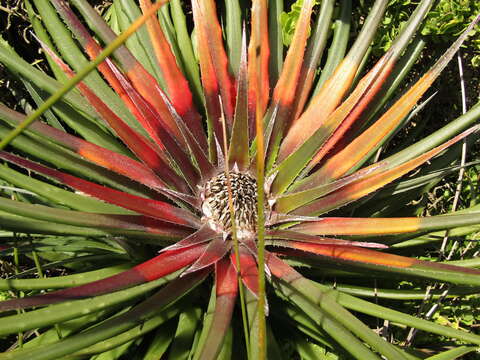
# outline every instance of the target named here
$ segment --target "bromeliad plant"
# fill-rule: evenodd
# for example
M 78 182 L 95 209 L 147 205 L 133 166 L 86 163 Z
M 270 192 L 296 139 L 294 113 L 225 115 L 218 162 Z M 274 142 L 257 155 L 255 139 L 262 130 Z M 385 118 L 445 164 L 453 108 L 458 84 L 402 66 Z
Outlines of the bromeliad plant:
M 413 359 L 426 357 L 396 341 L 389 342 L 372 330 L 369 316 L 463 341 L 465 345 L 441 354 L 449 359 L 472 351 L 480 344 L 479 335 L 440 325 L 378 304 L 378 296 L 396 299 L 421 299 L 421 292 L 396 290 L 396 278 L 454 283 L 450 294 L 475 293 L 480 285 L 480 270 L 396 255 L 394 246 L 408 248 L 408 237 L 432 241 L 438 237 L 425 235 L 444 229 L 476 230 L 480 222 L 474 208 L 462 213 L 428 217 L 383 217 L 379 204 L 400 214 L 403 196 L 446 173 L 431 171 L 448 165 L 453 152 L 446 149 L 477 130 L 472 126 L 480 116 L 480 105 L 410 147 L 376 161 L 375 153 L 409 120 L 413 109 L 453 56 L 475 24 L 471 25 L 433 66 L 402 95 L 390 100 L 416 53 L 418 42 L 413 36 L 434 1 L 422 0 L 389 50 L 364 76 L 361 65 L 388 1 L 376 0 L 357 38 L 345 56 L 351 1 L 342 0 L 329 54 L 318 80 L 317 73 L 331 25 L 335 1 L 323 0 L 313 23 L 315 0 L 304 0 L 291 42 L 285 57 L 278 20 L 283 1 L 254 0 L 248 19 L 238 1 L 226 1 L 219 10 L 213 0 L 191 0 L 194 30 L 191 39 L 180 0 L 173 0 L 154 17 L 155 6 L 148 0 L 139 1 L 145 15 L 128 27 L 141 14 L 133 0 L 115 1 L 109 11 L 109 26 L 85 0 L 71 0 L 76 12 L 63 0 L 25 2 L 38 41 L 45 51 L 53 78 L 25 62 L 3 41 L 0 48 L 0 61 L 22 81 L 40 108 L 28 117 L 0 105 L 2 144 L 0 177 L 8 184 L 0 200 L 1 228 L 14 232 L 5 236 L 3 255 L 32 254 L 40 276 L 43 268 L 66 266 L 70 275 L 24 279 L 20 274 L 0 282 L 0 286 L 18 295 L 1 303 L 0 335 L 18 334 L 18 342 L 0 359 L 121 358 L 153 359 L 278 358 L 318 358 L 326 351 L 361 359 Z M 427 173 L 380 190 L 431 160 Z M 386 289 L 368 290 L 361 279 L 377 279 Z M 339 279 L 334 288 L 320 282 L 335 276 Z M 43 112 L 43 120 L 25 126 Z M 94 60 L 89 64 L 79 46 Z M 119 39 L 114 31 L 126 31 Z

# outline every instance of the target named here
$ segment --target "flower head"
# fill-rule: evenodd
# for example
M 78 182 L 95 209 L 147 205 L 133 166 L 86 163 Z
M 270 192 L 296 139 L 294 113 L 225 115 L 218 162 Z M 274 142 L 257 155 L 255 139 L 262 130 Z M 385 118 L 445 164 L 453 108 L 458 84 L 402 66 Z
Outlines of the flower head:
M 256 230 L 257 216 L 257 184 L 254 177 L 247 173 L 233 171 L 228 173 L 222 172 L 207 181 L 201 189 L 200 196 L 202 203 L 202 220 L 208 223 L 212 229 L 220 232 L 224 232 L 226 236 L 231 235 L 232 221 L 229 204 L 229 192 L 231 192 L 231 200 L 233 208 L 233 216 L 238 236 L 242 238 L 254 236 Z

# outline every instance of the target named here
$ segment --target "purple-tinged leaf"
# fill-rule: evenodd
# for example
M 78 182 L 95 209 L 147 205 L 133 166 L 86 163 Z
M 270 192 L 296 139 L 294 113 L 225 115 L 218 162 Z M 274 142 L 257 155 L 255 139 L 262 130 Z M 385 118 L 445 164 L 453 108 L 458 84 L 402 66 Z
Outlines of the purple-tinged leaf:
M 214 0 L 192 0 L 192 8 L 195 25 L 198 32 L 198 48 L 200 53 L 205 52 L 210 59 L 210 63 L 214 71 L 218 86 L 218 90 L 216 96 L 218 102 L 218 95 L 221 99 L 221 107 L 225 116 L 228 125 L 231 126 L 233 122 L 233 118 L 235 103 L 235 82 L 228 70 L 228 59 L 223 44 L 222 30 L 216 14 L 216 6 Z M 207 92 L 206 96 L 209 96 L 207 88 Z
M 181 71 L 177 63 L 168 41 L 163 32 L 158 19 L 150 18 L 147 22 L 147 27 L 154 49 L 157 60 L 167 87 L 167 92 L 175 110 L 185 121 L 188 126 L 195 135 L 204 152 L 207 152 L 207 144 L 204 130 L 202 126 L 201 119 L 199 114 L 194 107 L 192 94 L 187 81 Z M 152 4 L 150 0 L 141 0 L 140 5 L 144 13 Z
M 446 281 L 458 284 L 480 285 L 480 270 L 426 261 L 422 261 L 416 259 L 358 247 L 351 246 L 325 245 L 301 242 L 290 242 L 289 247 L 295 250 L 286 249 L 282 254 L 297 257 L 305 257 L 310 253 L 328 260 L 347 265 L 385 272 L 404 274 L 410 275 L 414 277 L 423 277 Z M 271 268 L 272 274 L 275 273 Z
M 165 248 L 161 250 L 162 252 L 166 251 L 173 250 L 185 249 L 214 239 L 218 237 L 223 237 L 215 231 L 211 229 L 208 224 L 204 224 L 200 229 L 188 236 L 172 245 Z
M 205 245 L 201 245 L 185 250 L 176 250 L 163 253 L 154 258 L 125 271 L 109 277 L 86 284 L 26 298 L 14 299 L 0 302 L 0 311 L 4 311 L 16 309 L 52 304 L 70 300 L 79 299 L 112 292 L 129 287 L 157 279 L 172 273 L 192 263 L 203 252 L 206 247 Z
M 55 224 L 65 224 L 80 227 L 85 227 L 102 230 L 107 233 L 122 235 L 133 235 L 136 233 L 140 235 L 154 234 L 169 240 L 183 238 L 191 233 L 191 229 L 182 227 L 147 216 L 139 215 L 123 215 L 94 213 L 68 210 L 41 205 L 25 203 L 0 197 L 0 210 L 31 219 L 37 219 L 51 222 Z
M 133 152 L 153 170 L 158 173 L 163 174 L 173 179 L 177 178 L 177 183 L 182 184 L 180 180 L 170 167 L 168 158 L 161 150 L 165 150 L 165 146 L 161 141 L 159 137 L 154 137 L 158 146 L 157 148 L 148 140 L 131 128 L 121 119 L 104 103 L 99 99 L 91 89 L 81 82 L 78 86 L 83 95 L 87 98 L 90 103 L 102 117 L 114 130 L 117 134 Z M 64 62 L 49 49 L 45 47 L 44 48 L 55 61 L 65 72 L 68 76 L 73 77 L 74 73 Z M 185 176 L 187 176 L 189 180 L 193 181 L 194 176 L 192 173 L 194 170 L 187 167 Z M 188 161 L 184 166 L 188 166 Z M 155 129 L 159 132 L 160 128 Z
M 290 247 L 295 248 L 295 242 L 301 242 L 325 245 L 345 245 L 372 248 L 389 248 L 386 245 L 378 243 L 371 242 L 351 241 L 339 239 L 322 237 L 289 230 L 271 230 L 266 233 L 266 238 L 269 239 L 268 245 Z
M 206 360 L 215 360 L 220 352 L 226 333 L 230 324 L 238 291 L 238 283 L 235 268 L 227 256 L 215 263 L 216 287 L 215 285 L 216 293 L 215 308 L 207 337 L 200 354 L 199 358 Z
M 160 116 L 166 123 L 170 133 L 180 144 L 186 145 L 183 141 L 180 131 L 176 125 L 174 120 L 163 100 L 162 96 L 163 92 L 156 80 L 136 59 L 124 45 L 115 51 L 114 55 L 121 65 L 122 68 L 133 85 L 145 100 L 153 106 Z M 92 7 L 84 0 L 76 0 L 74 3 L 84 17 L 88 19 L 104 42 L 107 43 L 111 42 L 116 36 L 112 30 Z M 68 13 L 72 16 L 73 12 L 63 0 L 61 0 Z M 84 45 L 87 49 L 92 43 L 87 41 Z
M 145 129 L 155 142 L 165 152 L 169 154 L 169 159 L 174 161 L 189 184 L 193 189 L 197 183 L 198 174 L 189 157 L 177 142 L 170 134 L 164 121 L 148 102 L 133 88 L 128 80 L 114 67 L 112 63 L 108 63 L 113 66 L 111 68 L 126 94 L 127 102 L 131 104 L 131 108 L 135 109 L 134 114 Z M 172 117 L 179 115 L 172 113 Z M 188 144 L 187 140 L 184 141 Z
M 250 250 L 243 246 L 239 246 L 239 252 L 240 266 L 237 264 L 235 255 L 232 251 L 230 258 L 237 271 L 240 271 L 240 277 L 245 286 L 249 289 L 254 296 L 258 298 L 259 287 L 258 276 L 258 271 L 257 262 L 255 258 L 252 254 Z
M 225 241 L 222 237 L 218 237 L 211 240 L 203 253 L 181 276 L 194 272 L 207 267 L 211 265 L 216 263 L 225 256 L 232 246 L 232 241 Z
M 195 161 L 200 173 L 201 179 L 196 182 L 197 184 L 203 180 L 207 179 L 213 175 L 215 170 L 214 167 L 208 158 L 206 154 L 198 142 L 198 139 L 185 124 L 176 112 L 169 100 L 165 95 L 164 100 L 166 105 L 169 109 L 171 113 L 173 118 L 176 122 L 187 145 L 187 147 L 185 151 L 189 150 L 191 156 Z M 183 159 L 176 159 L 176 162 L 181 162 Z M 191 160 L 187 158 L 188 163 L 190 164 Z
M 87 194 L 116 205 L 165 221 L 192 227 L 200 227 L 200 222 L 196 217 L 187 211 L 161 201 L 143 198 L 106 187 L 44 166 L 11 154 L 1 151 L 0 158 L 57 180 L 72 188 L 79 190 Z
M 91 162 L 120 174 L 145 185 L 152 188 L 161 188 L 166 187 L 166 183 L 156 175 L 147 167 L 138 161 L 124 155 L 117 153 L 54 128 L 46 124 L 37 121 L 30 125 L 29 129 L 42 136 L 72 150 Z M 0 103 L 0 112 L 3 118 L 14 126 L 20 123 L 25 119 L 25 115 L 21 114 L 10 109 Z

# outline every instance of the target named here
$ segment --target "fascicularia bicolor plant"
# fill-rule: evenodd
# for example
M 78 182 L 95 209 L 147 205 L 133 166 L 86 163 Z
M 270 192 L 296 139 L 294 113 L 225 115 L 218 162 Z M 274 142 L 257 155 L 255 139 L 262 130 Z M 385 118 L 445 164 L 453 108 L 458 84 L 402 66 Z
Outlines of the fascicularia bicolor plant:
M 316 346 L 359 359 L 413 359 L 421 356 L 376 334 L 367 324 L 368 315 L 478 345 L 479 335 L 439 325 L 359 298 L 321 283 L 322 276 L 356 277 L 426 279 L 464 285 L 463 291 L 472 294 L 480 284 L 480 270 L 419 260 L 394 254 L 387 246 L 405 240 L 398 234 L 419 234 L 479 224 L 475 212 L 423 218 L 352 217 L 352 202 L 364 209 L 380 197 L 368 197 L 442 153 L 453 144 L 473 133 L 480 114 L 479 106 L 423 140 L 377 162 L 369 161 L 375 151 L 395 133 L 464 41 L 473 23 L 432 67 L 402 95 L 385 107 L 393 82 L 404 64 L 400 56 L 416 46 L 414 34 L 434 1 L 422 0 L 390 49 L 358 82 L 356 76 L 388 1 L 377 0 L 351 48 L 342 61 L 335 63 L 335 50 L 327 60 L 316 91 L 313 86 L 331 23 L 335 1 L 322 0 L 315 25 L 312 18 L 316 0 L 304 0 L 294 35 L 284 59 L 277 18 L 283 1 L 254 0 L 248 13 L 240 1 L 226 1 L 219 21 L 214 0 L 191 0 L 194 34 L 190 40 L 180 1 L 174 0 L 154 18 L 151 0 L 140 0 L 146 23 L 124 44 L 85 0 L 36 0 L 26 3 L 36 35 L 57 81 L 26 63 L 3 42 L 0 48 L 0 61 L 24 82 L 35 101 L 41 104 L 48 94 L 74 86 L 79 75 L 98 67 L 73 90 L 39 108 L 54 107 L 16 137 L 9 134 L 26 116 L 0 105 L 0 135 L 4 139 L 0 177 L 13 186 L 35 194 L 0 197 L 0 217 L 3 229 L 32 234 L 27 247 L 15 236 L 7 240 L 5 254 L 35 250 L 45 261 L 58 262 L 79 273 L 60 277 L 2 280 L 1 286 L 23 295 L 0 303 L 0 335 L 17 334 L 23 341 L 1 355 L 0 359 L 39 359 L 88 358 L 102 352 L 107 358 L 170 359 L 267 358 L 280 358 L 278 339 L 288 339 L 287 344 L 305 356 Z M 124 30 L 141 13 L 133 1 L 125 0 L 112 4 L 110 23 L 115 30 Z M 120 45 L 109 59 L 89 65 L 78 45 L 93 59 L 106 55 L 101 44 Z M 346 30 L 338 21 L 331 46 L 341 48 L 349 39 L 338 35 Z M 350 2 L 340 0 L 341 18 L 350 13 Z M 467 345 L 459 351 L 472 351 Z

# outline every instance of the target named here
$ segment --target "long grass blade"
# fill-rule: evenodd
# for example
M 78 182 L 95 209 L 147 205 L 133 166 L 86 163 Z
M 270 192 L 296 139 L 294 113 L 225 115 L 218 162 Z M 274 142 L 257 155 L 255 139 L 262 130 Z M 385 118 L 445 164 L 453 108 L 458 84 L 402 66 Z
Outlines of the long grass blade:
M 98 296 L 94 298 L 74 301 L 55 305 L 30 312 L 13 315 L 1 318 L 0 323 L 0 334 L 4 335 L 27 330 L 44 327 L 76 318 L 86 314 L 98 311 L 131 300 L 168 282 L 171 278 L 163 278 L 158 280 L 124 290 L 114 293 Z
M 350 313 L 330 299 L 325 293 L 321 293 L 310 284 L 308 280 L 302 277 L 299 273 L 276 257 L 270 254 L 268 258 L 268 264 L 274 276 L 278 279 L 274 284 L 285 294 L 283 295 L 293 300 L 301 306 L 303 311 L 312 316 L 313 320 L 327 332 L 348 351 L 357 358 L 362 359 L 376 359 L 378 358 L 373 351 L 364 346 L 350 331 L 361 338 L 381 353 L 395 359 L 405 359 L 402 355 L 395 347 L 379 337 L 357 319 L 353 317 Z

